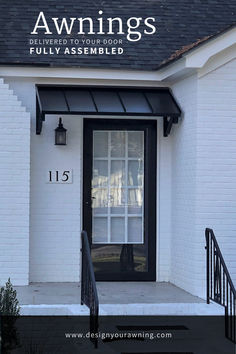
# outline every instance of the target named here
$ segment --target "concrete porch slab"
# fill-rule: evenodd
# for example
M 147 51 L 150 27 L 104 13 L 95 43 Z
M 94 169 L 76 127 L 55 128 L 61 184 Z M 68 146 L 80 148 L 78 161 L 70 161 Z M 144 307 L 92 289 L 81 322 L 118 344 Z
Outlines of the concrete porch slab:
M 172 303 L 204 303 L 204 300 L 198 297 L 194 296 L 178 287 L 170 283 L 164 282 L 98 282 L 97 287 L 99 298 L 100 304 L 122 304 L 145 303 L 149 304 Z
M 177 303 L 204 303 L 204 300 L 189 293 L 177 287 L 170 283 L 160 282 L 97 282 L 97 288 L 100 304 L 129 304 L 140 303 L 144 304 Z M 15 288 L 17 292 L 18 298 L 21 305 L 38 305 L 42 304 L 53 305 L 59 304 L 63 305 L 68 304 L 80 304 L 80 283 L 33 283 L 28 286 L 16 286 Z
M 80 283 L 32 283 L 27 286 L 16 286 L 13 288 L 17 291 L 17 295 L 20 305 L 39 305 L 44 304 L 46 305 L 80 304 Z

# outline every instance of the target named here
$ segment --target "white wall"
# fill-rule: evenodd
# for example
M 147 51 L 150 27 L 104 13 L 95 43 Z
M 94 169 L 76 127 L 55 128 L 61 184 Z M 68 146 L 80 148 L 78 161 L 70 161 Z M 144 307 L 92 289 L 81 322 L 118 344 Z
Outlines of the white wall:
M 58 124 L 58 116 L 47 116 L 43 126 L 41 135 L 36 135 L 35 130 L 35 80 L 31 79 L 18 79 L 14 78 L 7 80 L 10 86 L 31 113 L 31 150 L 30 183 L 31 187 L 30 200 L 30 250 L 28 258 L 29 260 L 29 282 L 68 282 L 79 281 L 80 277 L 80 242 L 81 220 L 81 170 L 82 148 L 82 135 L 83 131 L 82 118 L 77 116 L 62 116 L 64 125 L 68 130 L 68 142 L 67 146 L 54 146 L 54 130 Z M 73 184 L 47 184 L 47 172 L 50 170 L 73 170 Z
M 158 214 L 157 223 L 157 276 L 157 281 L 170 281 L 171 257 L 171 246 L 172 224 L 172 212 L 171 207 L 172 199 L 172 137 L 163 137 L 163 120 L 159 118 L 158 131 L 157 156 L 157 178 L 158 182 L 157 187 L 157 210 Z
M 196 246 L 199 248 L 202 244 L 200 237 L 205 226 L 213 228 L 233 280 L 236 286 L 236 58 L 203 76 L 199 80 L 198 106 L 197 149 L 197 158 L 198 162 L 197 177 L 197 193 L 196 226 L 197 235 Z M 200 272 L 204 272 L 204 259 L 199 256 L 198 260 Z M 202 279 L 201 273 L 197 278 Z
M 9 276 L 14 285 L 27 284 L 29 277 L 29 183 L 30 161 L 30 116 L 17 98 L 4 82 L 0 78 L 0 182 L 0 284 L 3 285 Z
M 82 146 L 82 135 L 83 129 L 81 117 L 73 116 L 67 116 L 63 118 L 64 127 L 68 129 L 67 137 L 69 143 L 65 146 L 54 146 L 54 130 L 58 124 L 58 116 L 48 116 L 45 121 L 41 135 L 34 135 L 31 157 L 31 226 L 30 249 L 30 281 L 35 282 L 68 282 L 79 281 L 80 277 L 80 249 L 81 213 L 80 207 L 81 203 L 81 168 Z M 47 174 L 49 170 L 73 170 L 73 183 L 69 184 L 51 184 L 47 183 Z
M 213 228 L 220 245 L 223 254 L 234 282 L 236 283 L 236 153 L 236 60 L 233 60 L 201 76 L 191 76 L 173 85 L 173 91 L 184 113 L 181 124 L 175 127 L 172 134 L 172 224 L 171 259 L 171 271 L 170 280 L 175 284 L 194 294 L 202 297 L 206 297 L 206 263 L 204 246 L 205 242 L 204 231 L 206 227 Z
M 183 118 L 178 125 L 174 126 L 170 136 L 164 139 L 162 135 L 162 122 L 159 122 L 158 163 L 158 215 L 157 240 L 158 280 L 171 282 L 196 295 L 205 297 L 205 246 L 204 231 L 205 227 L 213 227 L 234 280 L 236 283 L 236 263 L 235 259 L 236 245 L 236 178 L 236 143 L 235 134 L 236 120 L 235 116 L 236 62 L 232 61 L 200 77 L 194 75 L 173 84 L 172 88 L 175 96 L 183 111 Z M 31 114 L 32 125 L 31 132 L 31 204 L 30 227 L 30 281 L 79 281 L 79 248 L 81 224 L 81 178 L 82 144 L 82 118 L 73 116 L 63 117 L 65 126 L 68 130 L 68 145 L 64 147 L 54 146 L 54 130 L 57 125 L 58 116 L 47 116 L 43 126 L 43 130 L 40 136 L 35 136 L 35 79 L 7 78 L 8 83 Z M 21 243 L 25 268 L 17 268 L 20 273 L 24 269 L 24 275 L 16 276 L 16 282 L 26 283 L 28 278 L 27 247 L 27 199 L 24 199 L 26 208 L 22 211 L 23 200 L 18 210 L 13 212 L 11 221 L 12 229 L 3 227 L 1 232 L 5 233 L 1 242 L 9 241 L 8 233 L 21 221 L 14 216 L 24 213 L 22 234 L 26 243 Z M 46 174 L 49 169 L 65 169 L 74 169 L 74 183 L 70 185 L 47 185 Z M 28 189 L 26 182 L 23 187 L 18 183 L 13 191 L 27 197 Z M 19 145 L 17 158 L 22 160 L 25 166 L 29 163 L 27 155 Z M 58 80 L 41 80 L 36 83 L 59 83 Z M 24 117 L 22 128 L 29 129 Z M 8 149 L 16 144 L 9 140 Z M 10 126 L 8 121 L 5 129 L 10 132 Z M 17 162 L 13 158 L 11 168 Z M 23 177 L 27 181 L 27 169 Z M 10 243 L 18 243 L 13 237 Z M 3 266 L 11 268 L 13 263 Z M 24 141 L 28 144 L 27 134 Z M 6 277 L 6 272 L 5 270 L 1 272 Z
M 41 135 L 37 136 L 35 132 L 35 83 L 60 83 L 60 80 L 37 80 L 29 78 L 6 78 L 10 86 L 31 113 L 31 189 L 30 222 L 30 282 L 36 282 L 45 281 L 49 282 L 78 281 L 80 274 L 79 264 L 80 260 L 80 246 L 81 216 L 82 162 L 82 117 L 74 116 L 63 116 L 63 122 L 68 131 L 68 145 L 64 147 L 54 146 L 54 130 L 58 123 L 58 116 L 46 116 Z M 157 216 L 158 220 L 157 231 L 157 270 L 158 281 L 169 281 L 170 271 L 171 213 L 171 139 L 163 138 L 162 125 L 162 119 L 158 119 L 158 132 L 159 139 L 158 148 L 158 205 Z M 49 169 L 73 169 L 73 184 L 61 185 L 46 184 L 46 175 Z M 76 83 L 68 80 L 67 84 Z
M 173 85 L 172 89 L 175 97 L 180 105 L 183 115 L 178 125 L 174 126 L 171 134 L 172 144 L 172 227 L 171 250 L 171 271 L 170 278 L 171 282 L 192 293 L 196 293 L 194 285 L 194 279 L 196 271 L 195 246 L 195 210 L 196 188 L 196 152 L 197 136 L 196 132 L 197 110 L 197 76 L 193 75 Z

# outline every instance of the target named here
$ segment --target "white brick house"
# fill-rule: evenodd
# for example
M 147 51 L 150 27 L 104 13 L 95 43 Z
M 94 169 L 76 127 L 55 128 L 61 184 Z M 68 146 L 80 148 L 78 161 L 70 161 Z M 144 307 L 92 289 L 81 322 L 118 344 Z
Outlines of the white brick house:
M 0 212 L 0 281 L 2 285 L 10 277 L 14 285 L 23 286 L 32 283 L 51 283 L 80 282 L 81 255 L 80 250 L 80 233 L 84 226 L 84 187 L 87 177 L 82 173 L 85 166 L 84 135 L 85 120 L 98 119 L 117 120 L 117 114 L 98 116 L 81 114 L 71 115 L 61 113 L 47 114 L 40 134 L 36 135 L 36 87 L 93 87 L 138 88 L 169 88 L 182 112 L 179 124 L 174 124 L 168 136 L 163 136 L 163 117 L 153 117 L 133 115 L 120 118 L 138 124 L 139 120 L 156 121 L 156 148 L 154 155 L 156 166 L 156 189 L 155 278 L 151 281 L 171 283 L 195 296 L 206 299 L 206 268 L 204 231 L 207 226 L 214 229 L 234 283 L 236 284 L 236 150 L 236 29 L 234 27 L 185 52 L 176 60 L 157 70 L 125 70 L 106 67 L 101 69 L 82 67 L 56 67 L 24 66 L 0 64 L 0 133 L 1 137 L 0 166 L 1 171 L 0 194 L 1 201 Z M 110 228 L 114 227 L 116 237 L 120 237 L 118 230 L 126 222 L 132 238 L 143 229 L 137 225 L 143 216 L 138 214 L 132 224 L 129 213 L 122 219 L 123 212 L 119 213 L 116 227 L 114 219 L 107 221 Z M 54 131 L 60 116 L 67 131 L 67 146 L 54 146 Z M 48 171 L 72 171 L 72 183 L 48 183 Z M 105 178 L 112 178 L 112 154 L 107 160 L 103 157 L 104 166 L 110 164 L 108 176 L 104 173 Z M 107 233 L 103 214 L 98 229 Z M 126 152 L 125 168 L 129 169 L 130 155 Z M 111 140 L 114 128 L 107 131 Z M 94 154 L 94 161 L 102 158 Z M 104 243 L 111 243 L 112 235 Z M 135 127 L 127 132 L 137 132 Z M 126 136 L 126 151 L 129 143 Z

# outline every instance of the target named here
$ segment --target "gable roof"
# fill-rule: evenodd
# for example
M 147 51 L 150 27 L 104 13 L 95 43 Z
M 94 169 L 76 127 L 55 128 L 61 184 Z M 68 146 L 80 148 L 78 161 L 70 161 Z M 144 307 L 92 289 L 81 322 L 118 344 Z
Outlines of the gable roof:
M 148 70 L 156 70 L 163 66 L 168 64 L 182 56 L 186 52 L 217 35 L 236 24 L 236 0 L 230 0 L 130 0 L 100 0 L 95 2 L 91 0 L 48 0 L 10 0 L 10 7 L 8 2 L 0 2 L 0 21 L 1 25 L 0 36 L 0 65 L 29 65 L 106 68 Z M 106 35 L 102 38 L 115 38 L 122 39 L 123 55 L 45 55 L 29 54 L 29 39 L 44 38 L 80 38 L 75 36 L 61 35 L 33 36 L 29 34 L 33 29 L 40 11 L 43 11 L 50 27 L 50 17 L 68 17 L 87 17 L 98 18 L 98 10 L 103 10 L 103 17 L 121 17 L 125 23 L 129 17 L 155 17 L 156 21 L 157 32 L 152 35 L 143 35 L 141 40 L 137 42 L 129 42 L 125 36 Z M 84 39 L 101 38 L 101 36 L 84 35 Z

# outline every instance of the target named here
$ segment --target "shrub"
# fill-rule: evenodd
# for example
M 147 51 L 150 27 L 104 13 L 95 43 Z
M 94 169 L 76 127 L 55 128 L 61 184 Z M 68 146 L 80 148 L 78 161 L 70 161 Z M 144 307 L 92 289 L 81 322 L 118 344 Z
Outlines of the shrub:
M 19 316 L 20 312 L 20 308 L 19 303 L 17 299 L 17 294 L 13 287 L 9 278 L 6 283 L 5 287 L 1 287 L 0 292 L 0 308 L 1 330 L 2 344 L 1 348 L 3 353 L 10 354 L 14 348 L 15 350 L 19 346 L 17 330 L 15 324 L 16 321 Z
M 14 290 L 11 282 L 10 277 L 6 283 L 5 287 L 1 287 L 0 292 L 0 314 L 3 315 L 14 316 L 18 316 L 20 313 L 20 308 L 19 303 L 17 299 L 17 295 L 16 290 Z

